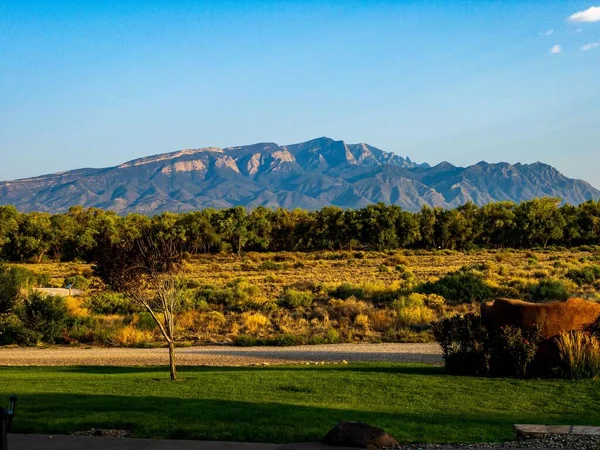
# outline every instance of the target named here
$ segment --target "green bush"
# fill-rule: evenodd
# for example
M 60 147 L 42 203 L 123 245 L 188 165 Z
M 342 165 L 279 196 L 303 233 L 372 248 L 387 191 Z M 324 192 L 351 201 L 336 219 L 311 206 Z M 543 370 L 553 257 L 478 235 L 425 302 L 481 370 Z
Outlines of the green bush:
M 530 374 L 533 361 L 537 354 L 542 340 L 539 330 L 523 330 L 519 328 L 508 326 L 489 332 L 483 324 L 479 315 L 473 314 L 467 314 L 463 316 L 454 316 L 435 323 L 432 327 L 435 338 L 442 348 L 446 369 L 450 373 L 454 374 L 478 376 L 496 376 L 524 378 Z
M 38 336 L 26 327 L 22 320 L 15 314 L 0 314 L 0 345 L 29 345 L 34 344 L 39 340 L 39 336 Z
M 330 296 L 337 299 L 345 300 L 351 297 L 354 297 L 361 300 L 365 298 L 365 291 L 363 287 L 350 284 L 351 283 L 344 283 L 339 286 L 333 290 L 329 292 Z
M 446 370 L 452 374 L 480 376 L 487 376 L 490 372 L 490 365 L 492 353 L 490 337 L 487 330 L 482 324 L 480 316 L 475 314 L 467 314 L 463 316 L 457 315 L 432 324 L 432 329 L 435 339 L 440 345 L 442 349 Z
M 33 332 L 38 334 L 41 341 L 49 343 L 55 343 L 61 341 L 62 334 L 70 317 L 64 298 L 59 296 L 51 296 L 36 292 L 32 292 L 24 301 L 23 306 L 22 319 L 26 327 Z
M 479 276 L 469 271 L 459 271 L 450 273 L 436 281 L 426 283 L 420 286 L 417 291 L 422 293 L 439 295 L 445 298 L 448 304 L 453 305 L 464 303 L 468 303 L 481 302 L 492 298 L 495 294 L 495 290 L 491 287 Z
M 84 301 L 84 306 L 94 313 L 97 314 L 119 314 L 123 315 L 131 313 L 137 310 L 130 300 L 126 298 L 123 294 L 107 291 L 104 292 L 96 293 Z
M 71 276 L 65 279 L 63 283 L 63 288 L 66 288 L 69 284 L 74 289 L 83 290 L 87 290 L 91 282 L 84 277 L 80 275 L 74 275 L 76 276 Z
M 259 265 L 257 269 L 263 271 L 268 271 L 272 270 L 273 271 L 280 270 L 284 268 L 284 264 L 268 260 L 263 262 Z
M 558 280 L 546 279 L 548 280 L 542 280 L 531 288 L 530 294 L 532 302 L 562 301 L 566 301 L 570 296 L 570 293 L 562 281 Z
M 589 266 L 579 269 L 571 269 L 566 273 L 565 277 L 575 282 L 578 286 L 589 285 L 593 284 L 596 280 L 600 279 L 600 266 Z
M 134 325 L 138 330 L 147 331 L 153 331 L 158 327 L 154 319 L 150 313 L 145 311 L 138 314 L 138 322 Z
M 10 313 L 16 307 L 20 295 L 32 289 L 33 287 L 38 285 L 38 277 L 32 272 L 26 269 L 19 267 L 11 267 L 4 265 L 0 265 L 0 314 Z
M 242 279 L 237 279 L 222 288 L 209 285 L 196 291 L 194 300 L 196 309 L 202 309 L 206 303 L 225 306 L 228 310 L 242 312 L 250 310 L 259 310 L 270 306 L 266 298 L 262 296 L 259 288 Z
M 312 292 L 308 291 L 304 291 L 298 290 L 291 288 L 287 288 L 282 297 L 279 299 L 278 304 L 281 306 L 292 309 L 299 307 L 308 307 L 312 304 L 313 300 L 313 296 Z
M 511 376 L 521 378 L 526 378 L 529 368 L 535 357 L 541 340 L 542 340 L 539 330 L 523 330 L 518 327 L 507 326 L 500 329 L 495 337 L 493 358 L 492 365 L 492 373 L 496 376 Z

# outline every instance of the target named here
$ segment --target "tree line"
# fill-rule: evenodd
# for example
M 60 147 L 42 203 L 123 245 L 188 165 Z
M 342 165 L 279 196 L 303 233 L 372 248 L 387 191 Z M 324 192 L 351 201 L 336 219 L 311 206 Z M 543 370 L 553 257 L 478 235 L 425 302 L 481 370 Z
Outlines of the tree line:
M 419 212 L 408 212 L 395 205 L 374 204 L 355 210 L 330 206 L 316 211 L 258 208 L 249 211 L 240 206 L 222 210 L 208 209 L 183 213 L 164 213 L 151 217 L 139 214 L 120 216 L 114 212 L 93 208 L 72 207 L 67 213 L 54 214 L 38 212 L 21 213 L 14 206 L 0 206 L 0 258 L 9 261 L 77 260 L 92 261 L 108 245 L 132 243 L 145 230 L 152 229 L 156 236 L 166 235 L 179 242 L 184 251 L 191 254 L 229 252 L 238 254 L 247 251 L 377 250 L 408 248 L 463 250 L 473 248 L 533 248 L 553 245 L 565 247 L 600 244 L 600 201 L 589 201 L 576 206 L 564 204 L 557 198 L 540 198 L 518 204 L 511 202 L 496 202 L 479 207 L 470 202 L 451 210 L 423 206 Z

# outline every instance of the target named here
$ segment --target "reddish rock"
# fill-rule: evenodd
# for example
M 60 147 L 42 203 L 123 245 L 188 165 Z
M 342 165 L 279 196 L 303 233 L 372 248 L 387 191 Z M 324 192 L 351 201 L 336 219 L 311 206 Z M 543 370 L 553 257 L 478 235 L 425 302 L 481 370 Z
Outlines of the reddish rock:
M 382 429 L 360 422 L 344 421 L 334 427 L 323 439 L 323 443 L 331 446 L 348 447 L 375 449 L 397 445 L 397 441 Z
M 600 317 L 600 304 L 577 298 L 571 298 L 565 302 L 531 303 L 518 300 L 498 299 L 481 305 L 481 315 L 484 325 L 489 328 L 498 328 L 504 326 L 513 326 L 521 328 L 534 328 L 539 325 L 541 334 L 546 339 L 550 339 L 565 331 L 582 330 Z

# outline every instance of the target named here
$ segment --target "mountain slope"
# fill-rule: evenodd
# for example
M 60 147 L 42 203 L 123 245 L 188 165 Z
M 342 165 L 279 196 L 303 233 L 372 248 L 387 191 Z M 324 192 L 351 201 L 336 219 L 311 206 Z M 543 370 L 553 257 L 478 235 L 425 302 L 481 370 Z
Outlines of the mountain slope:
M 552 167 L 541 163 L 527 165 L 502 163 L 494 164 L 483 162 L 464 168 L 445 162 L 433 167 L 378 149 L 367 144 L 349 144 L 324 137 L 302 143 L 283 146 L 267 143 L 221 149 L 212 147 L 186 150 L 141 158 L 106 169 L 82 169 L 20 180 L 0 182 L 0 204 L 12 204 L 24 211 L 41 211 L 62 212 L 75 205 L 108 209 L 121 213 L 136 212 L 150 214 L 166 211 L 186 211 L 209 207 L 222 208 L 236 205 L 316 209 L 329 205 L 356 208 L 376 202 L 395 204 L 407 210 L 417 210 L 425 205 L 449 208 L 471 201 L 479 205 L 494 201 L 509 200 L 517 202 L 543 196 L 558 197 L 569 203 L 577 204 L 591 199 L 600 200 L 600 192 L 584 181 L 569 179 Z

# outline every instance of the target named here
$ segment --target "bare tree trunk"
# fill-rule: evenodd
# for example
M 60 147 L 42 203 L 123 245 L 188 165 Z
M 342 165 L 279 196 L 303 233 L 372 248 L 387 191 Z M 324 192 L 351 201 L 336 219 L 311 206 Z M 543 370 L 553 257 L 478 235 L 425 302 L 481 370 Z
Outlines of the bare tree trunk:
M 175 381 L 177 376 L 176 372 L 175 355 L 175 345 L 173 341 L 169 341 L 169 353 L 170 373 L 170 377 L 172 381 Z

